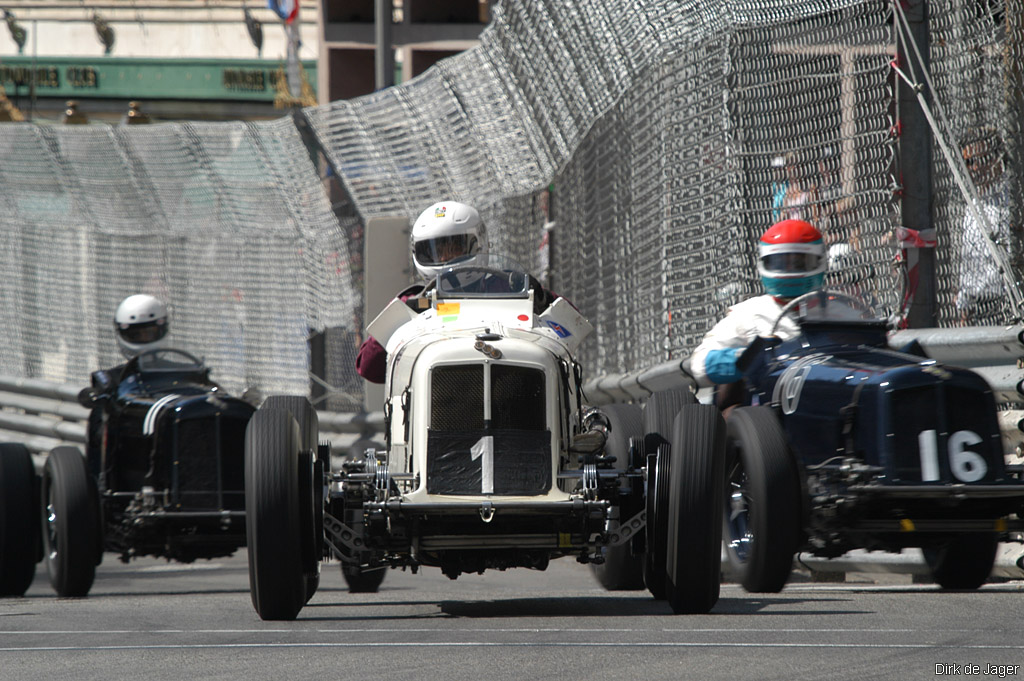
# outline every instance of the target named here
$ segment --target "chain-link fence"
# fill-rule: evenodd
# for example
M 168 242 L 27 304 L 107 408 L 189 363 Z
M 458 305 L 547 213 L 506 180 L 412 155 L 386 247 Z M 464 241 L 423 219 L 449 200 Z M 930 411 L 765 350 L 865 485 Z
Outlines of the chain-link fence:
M 1020 272 L 1020 235 L 1006 225 L 1021 225 L 1021 0 L 928 1 L 934 104 L 944 106 L 939 133 L 959 158 L 1002 171 L 989 185 L 975 178 L 980 211 L 997 199 L 995 250 L 971 238 L 963 200 L 936 142 L 931 168 L 896 164 L 901 127 L 895 93 L 896 7 L 888 0 L 503 0 L 476 48 L 442 61 L 411 82 L 364 97 L 303 110 L 316 150 L 330 162 L 325 180 L 291 117 L 268 123 L 61 127 L 9 124 L 0 129 L 3 265 L 8 273 L 0 311 L 8 340 L 0 350 L 0 372 L 73 381 L 117 358 L 109 322 L 115 304 L 128 293 L 151 290 L 170 299 L 174 336 L 205 357 L 230 389 L 306 391 L 310 331 L 328 330 L 315 351 L 327 359 L 317 372 L 331 388 L 333 408 L 357 408 L 362 390 L 351 364 L 361 336 L 361 234 L 369 217 L 414 216 L 436 200 L 451 198 L 477 205 L 488 225 L 492 251 L 508 254 L 536 272 L 547 271 L 551 288 L 572 300 L 597 327 L 581 353 L 591 375 L 629 372 L 685 355 L 728 306 L 761 290 L 753 260 L 756 236 L 780 216 L 816 221 L 827 237 L 832 284 L 845 286 L 894 311 L 901 310 L 906 277 L 898 263 L 902 179 L 908 172 L 932 174 L 940 323 L 1000 323 L 1018 315 L 1001 295 Z M 1006 252 L 1011 268 L 986 290 L 997 253 Z
M 574 302 L 593 322 L 597 331 L 584 347 L 587 365 L 596 373 L 627 372 L 686 354 L 728 306 L 760 290 L 754 262 L 754 241 L 776 218 L 798 216 L 819 223 L 828 237 L 835 279 L 891 307 L 897 306 L 899 280 L 892 268 L 897 217 L 892 178 L 894 147 L 890 62 L 894 48 L 890 9 L 885 1 L 621 2 L 617 0 L 511 0 L 500 3 L 479 47 L 452 58 L 406 85 L 313 111 L 313 124 L 362 215 L 414 215 L 438 198 L 451 197 L 479 205 L 499 249 L 539 271 L 544 222 L 551 221 L 551 287 Z
M 1008 282 L 999 272 L 1001 260 L 1008 265 L 1011 280 L 1020 281 L 1024 190 L 1024 178 L 1021 173 L 1024 147 L 1024 86 L 1021 79 L 1024 66 L 1024 4 L 1018 0 L 946 1 L 930 6 L 931 71 L 938 101 L 941 135 L 957 165 L 951 167 L 943 160 L 943 151 L 937 143 L 932 154 L 937 159 L 933 181 L 937 238 L 939 319 L 942 325 L 1000 324 L 1022 313 L 1014 308 Z M 958 169 L 972 199 L 968 200 L 956 181 L 954 171 Z
M 205 357 L 224 386 L 236 392 L 252 386 L 267 392 L 306 392 L 309 387 L 307 338 L 311 329 L 350 326 L 357 301 L 348 266 L 348 241 L 328 202 L 308 152 L 290 118 L 255 124 L 166 124 L 146 126 L 46 126 L 6 124 L 0 133 L 0 226 L 4 280 L 0 320 L 6 339 L 0 346 L 0 373 L 84 383 L 89 371 L 120 362 L 112 327 L 113 311 L 126 295 L 144 291 L 171 303 L 171 342 Z

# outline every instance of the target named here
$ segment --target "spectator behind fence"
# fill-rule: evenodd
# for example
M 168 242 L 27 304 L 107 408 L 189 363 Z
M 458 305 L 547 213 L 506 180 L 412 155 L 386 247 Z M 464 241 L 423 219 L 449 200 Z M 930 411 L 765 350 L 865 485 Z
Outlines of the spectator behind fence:
M 797 159 L 796 155 L 791 153 L 786 155 L 786 187 L 780 213 L 780 219 L 803 220 L 817 223 L 817 188 L 811 180 L 808 166 Z
M 1005 293 L 998 262 L 991 252 L 989 242 L 994 241 L 997 248 L 1005 253 L 1009 230 L 1009 203 L 1001 143 L 994 131 L 984 130 L 969 136 L 961 148 L 963 158 L 975 186 L 979 200 L 975 207 L 988 222 L 987 226 L 979 221 L 971 205 L 965 206 L 961 235 L 961 265 L 956 307 L 960 314 L 960 322 L 965 325 L 977 322 L 980 316 L 1000 305 Z
M 842 187 L 839 171 L 839 159 L 832 147 L 824 147 L 818 160 L 817 198 L 819 202 L 818 213 L 818 219 L 815 223 L 824 236 L 826 245 L 839 240 L 837 232 L 840 225 L 840 220 L 844 205 L 842 201 Z
M 773 176 L 771 189 L 772 193 L 772 219 L 773 223 L 781 219 L 781 214 L 784 204 L 787 188 L 787 184 L 785 166 L 785 158 L 782 156 L 775 156 L 772 161 L 772 174 Z

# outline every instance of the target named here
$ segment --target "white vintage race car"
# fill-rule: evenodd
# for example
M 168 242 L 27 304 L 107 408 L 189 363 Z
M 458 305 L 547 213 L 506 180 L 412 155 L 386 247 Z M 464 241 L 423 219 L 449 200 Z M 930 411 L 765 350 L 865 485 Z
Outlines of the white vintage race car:
M 246 437 L 246 499 L 251 596 L 262 619 L 294 619 L 318 587 L 321 559 L 337 558 L 352 591 L 376 590 L 387 568 L 435 566 L 449 576 L 515 567 L 545 569 L 552 558 L 567 556 L 595 565 L 600 581 L 610 589 L 647 588 L 681 614 L 708 612 L 718 600 L 724 477 L 724 424 L 715 407 L 696 404 L 689 396 L 655 395 L 643 420 L 635 405 L 616 405 L 601 411 L 584 406 L 580 367 L 573 354 L 592 327 L 566 299 L 552 298 L 514 262 L 495 256 L 478 256 L 442 272 L 419 299 L 392 302 L 367 329 L 387 350 L 385 446 L 332 471 L 329 445 L 318 444 L 316 414 L 304 397 L 279 397 L 253 415 Z

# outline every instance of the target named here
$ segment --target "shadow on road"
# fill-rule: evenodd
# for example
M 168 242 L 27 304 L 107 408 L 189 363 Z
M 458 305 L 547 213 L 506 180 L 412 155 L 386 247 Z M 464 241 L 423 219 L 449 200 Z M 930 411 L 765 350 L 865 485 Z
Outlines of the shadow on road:
M 445 616 L 452 618 L 524 618 L 547 617 L 598 618 L 602 619 L 659 616 L 674 616 L 667 602 L 639 595 L 635 597 L 593 597 L 581 596 L 550 598 L 517 598 L 486 600 L 419 600 L 379 601 L 338 599 L 324 600 L 313 599 L 303 610 L 303 619 L 332 620 L 432 619 Z M 743 615 L 802 616 L 822 614 L 872 614 L 870 610 L 837 608 L 835 604 L 849 603 L 849 599 L 837 599 L 766 598 L 722 598 L 708 615 Z M 373 614 L 348 615 L 346 609 L 372 607 Z M 823 607 L 813 610 L 801 610 L 795 606 L 810 602 Z M 403 610 L 410 607 L 429 609 L 425 612 L 411 614 Z M 337 617 L 331 616 L 332 609 L 339 609 Z M 388 614 L 392 608 L 399 612 Z

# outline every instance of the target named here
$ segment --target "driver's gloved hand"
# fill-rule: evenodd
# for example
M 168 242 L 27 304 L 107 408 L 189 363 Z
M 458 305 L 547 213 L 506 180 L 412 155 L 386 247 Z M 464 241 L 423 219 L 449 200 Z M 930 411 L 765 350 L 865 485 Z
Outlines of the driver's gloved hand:
M 112 369 L 100 370 L 93 372 L 91 376 L 91 380 L 93 391 L 96 395 L 101 395 L 113 392 L 116 387 L 117 380 L 113 374 L 115 371 L 119 375 L 123 365 Z
M 717 384 L 731 383 L 739 380 L 744 376 L 737 365 L 737 361 L 744 349 L 740 348 L 711 349 L 705 357 L 705 368 L 708 379 Z

